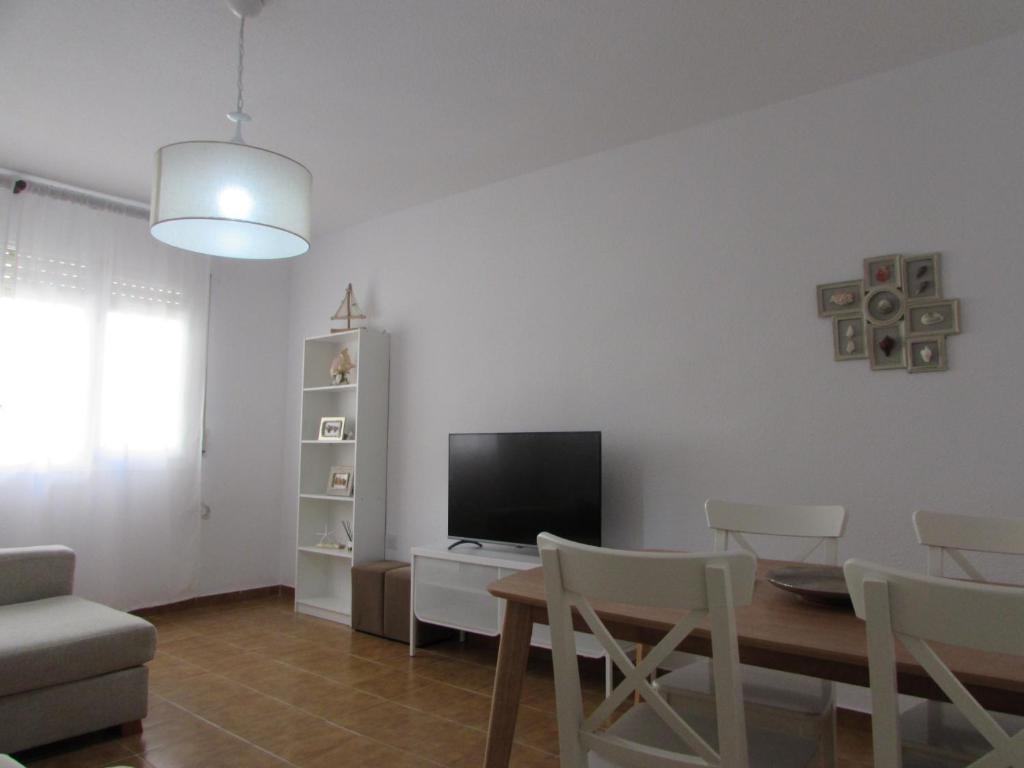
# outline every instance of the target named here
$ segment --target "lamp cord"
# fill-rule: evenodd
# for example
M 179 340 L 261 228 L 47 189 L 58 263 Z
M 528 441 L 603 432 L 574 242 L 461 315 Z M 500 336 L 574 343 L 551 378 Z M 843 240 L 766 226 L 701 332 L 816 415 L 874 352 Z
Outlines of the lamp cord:
M 231 141 L 241 144 L 245 144 L 242 134 L 242 123 L 250 121 L 251 117 L 244 111 L 243 85 L 245 42 L 244 38 L 246 17 L 242 15 L 240 23 L 238 50 L 237 85 L 236 111 L 227 114 L 228 119 L 235 124 L 235 134 Z
M 240 26 L 238 50 L 237 85 L 237 98 L 236 111 L 239 113 L 244 113 L 243 89 L 244 51 L 245 42 L 244 38 L 246 18 L 243 16 L 240 21 Z

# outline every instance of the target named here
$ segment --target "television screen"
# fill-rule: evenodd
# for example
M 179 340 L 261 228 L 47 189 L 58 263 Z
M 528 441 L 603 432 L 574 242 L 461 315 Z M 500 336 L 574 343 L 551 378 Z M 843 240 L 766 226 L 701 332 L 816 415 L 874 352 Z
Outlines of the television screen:
M 601 432 L 500 433 L 454 434 L 449 435 L 449 507 L 448 534 L 451 538 L 535 546 L 538 533 L 545 531 L 566 538 L 594 545 L 601 544 Z

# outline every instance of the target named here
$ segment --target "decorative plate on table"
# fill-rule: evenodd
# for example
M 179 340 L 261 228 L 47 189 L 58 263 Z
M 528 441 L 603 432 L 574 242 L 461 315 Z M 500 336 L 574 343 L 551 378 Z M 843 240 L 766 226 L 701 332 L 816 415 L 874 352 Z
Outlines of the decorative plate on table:
M 795 594 L 810 602 L 838 606 L 853 607 L 846 584 L 842 567 L 837 566 L 802 564 L 788 566 L 770 571 L 767 575 L 767 580 L 776 587 Z

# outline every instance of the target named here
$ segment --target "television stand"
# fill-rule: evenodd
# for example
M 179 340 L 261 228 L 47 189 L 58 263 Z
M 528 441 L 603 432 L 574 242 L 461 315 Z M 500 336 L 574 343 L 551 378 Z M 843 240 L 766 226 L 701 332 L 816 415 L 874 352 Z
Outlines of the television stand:
M 456 547 L 462 544 L 474 544 L 478 549 L 482 549 L 483 545 L 479 541 L 467 539 L 459 539 L 447 547 L 448 551 L 452 550 Z
M 486 591 L 489 584 L 519 571 L 540 567 L 540 554 L 486 549 L 467 551 L 455 551 L 439 547 L 413 547 L 411 551 L 410 642 L 410 657 L 416 654 L 416 621 L 443 626 L 469 633 L 493 637 L 500 636 L 505 602 Z M 577 655 L 590 658 L 602 658 L 605 664 L 607 692 L 611 692 L 612 664 L 603 648 L 593 635 L 576 632 Z M 532 646 L 551 649 L 550 627 L 538 624 L 533 627 Z M 623 643 L 623 649 L 629 654 L 634 646 Z

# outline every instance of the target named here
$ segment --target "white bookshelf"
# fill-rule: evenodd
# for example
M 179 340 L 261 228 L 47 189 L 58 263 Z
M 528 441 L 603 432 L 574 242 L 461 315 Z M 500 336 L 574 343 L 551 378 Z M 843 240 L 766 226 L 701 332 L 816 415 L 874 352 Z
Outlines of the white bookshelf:
M 389 338 L 384 332 L 361 329 L 305 339 L 304 345 L 300 434 L 300 456 L 298 497 L 295 607 L 296 611 L 347 624 L 351 624 L 351 571 L 353 564 L 384 559 L 386 492 L 388 402 Z M 319 533 L 326 528 L 340 529 L 342 521 L 348 522 L 354 534 L 352 551 L 316 547 Z M 344 465 L 353 467 L 353 496 L 337 496 L 326 493 L 331 467 Z M 346 345 L 356 366 L 348 384 L 333 385 L 329 373 L 330 362 Z M 353 431 L 353 439 L 337 441 L 319 441 L 320 418 L 328 416 L 345 416 L 345 432 Z

